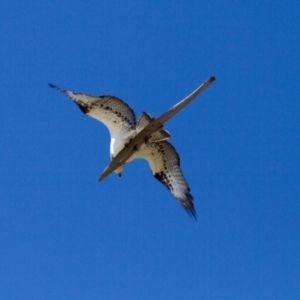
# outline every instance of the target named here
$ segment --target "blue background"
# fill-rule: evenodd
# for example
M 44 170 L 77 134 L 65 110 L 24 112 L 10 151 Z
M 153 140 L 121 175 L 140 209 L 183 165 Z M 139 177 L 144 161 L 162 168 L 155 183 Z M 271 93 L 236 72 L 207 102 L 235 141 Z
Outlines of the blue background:
M 0 299 L 300 299 L 300 186 L 299 133 L 300 1 L 136 1 L 81 1 L 77 0 L 29 1 L 2 1 L 0 5 L 0 75 L 1 97 L 0 122 Z M 99 184 L 97 179 L 109 161 L 109 133 L 102 124 L 83 115 L 69 99 L 48 87 L 49 82 L 68 89 L 96 95 L 112 94 L 126 101 L 135 110 L 137 117 L 144 110 L 157 117 L 187 95 L 212 74 L 218 78 L 203 94 L 166 124 L 166 128 L 172 135 L 171 142 L 180 154 L 182 169 L 194 196 L 198 220 L 194 222 L 176 202 L 167 189 L 152 178 L 146 161 L 136 160 L 126 166 L 121 179 L 113 174 Z

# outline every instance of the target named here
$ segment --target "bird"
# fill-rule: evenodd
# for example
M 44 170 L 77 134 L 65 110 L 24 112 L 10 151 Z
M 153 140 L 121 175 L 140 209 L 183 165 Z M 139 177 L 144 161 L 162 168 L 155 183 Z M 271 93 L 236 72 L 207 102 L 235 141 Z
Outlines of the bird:
M 111 137 L 110 146 L 110 156 L 111 160 L 143 129 L 153 120 L 150 114 L 142 112 L 138 120 L 136 120 L 135 113 L 129 105 L 117 97 L 109 95 L 93 96 L 79 92 L 74 92 L 61 88 L 49 83 L 49 86 L 61 92 L 72 100 L 84 114 L 93 118 L 103 123 L 108 129 Z M 184 177 L 180 167 L 180 158 L 174 146 L 167 141 L 171 136 L 168 131 L 161 128 L 153 133 L 145 139 L 144 143 L 138 149 L 134 149 L 132 156 L 125 162 L 127 163 L 138 158 L 144 159 L 148 161 L 153 176 L 160 182 L 170 191 L 180 204 L 190 215 L 196 219 L 196 214 L 190 189 Z M 121 177 L 123 171 L 124 165 L 117 168 L 114 172 Z

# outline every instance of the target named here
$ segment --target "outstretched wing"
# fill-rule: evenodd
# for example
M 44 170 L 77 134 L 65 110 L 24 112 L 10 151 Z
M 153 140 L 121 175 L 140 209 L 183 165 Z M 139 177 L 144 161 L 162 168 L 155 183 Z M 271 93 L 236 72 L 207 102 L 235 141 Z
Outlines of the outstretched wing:
M 121 134 L 127 131 L 134 129 L 136 124 L 136 120 L 135 115 L 132 109 L 124 102 L 116 97 L 107 95 L 98 97 L 76 92 L 72 92 L 55 86 L 53 84 L 49 84 L 50 87 L 55 88 L 70 98 L 76 103 L 83 113 L 92 117 L 105 124 L 109 130 L 112 138 L 116 138 Z
M 150 142 L 146 144 L 136 153 L 139 158 L 143 158 L 147 160 L 150 166 L 153 176 L 167 187 L 170 191 L 184 208 L 194 217 L 196 217 L 196 214 L 193 203 L 193 198 L 190 192 L 190 189 L 184 177 L 180 168 L 180 160 L 178 155 L 174 147 L 169 143 L 165 141 L 160 142 Z

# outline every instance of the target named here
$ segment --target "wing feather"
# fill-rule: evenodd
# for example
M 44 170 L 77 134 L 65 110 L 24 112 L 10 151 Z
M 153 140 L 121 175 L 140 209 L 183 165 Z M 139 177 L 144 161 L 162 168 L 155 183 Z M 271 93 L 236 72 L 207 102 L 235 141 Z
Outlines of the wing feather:
M 184 177 L 180 168 L 180 159 L 178 154 L 173 146 L 169 142 L 164 141 L 160 142 L 149 142 L 142 147 L 136 154 L 136 158 L 143 158 L 147 160 L 150 166 L 153 176 L 168 188 L 169 190 L 183 207 L 189 213 L 194 217 L 196 217 L 196 214 L 193 203 L 193 198 L 190 192 L 190 189 Z
M 115 138 L 124 133 L 130 131 L 135 128 L 136 122 L 134 111 L 124 102 L 116 97 L 107 95 L 97 97 L 77 92 L 68 91 L 64 89 L 55 86 L 51 84 L 49 84 L 51 88 L 55 88 L 60 91 L 73 100 L 84 113 L 96 119 L 106 125 L 109 130 L 112 137 Z

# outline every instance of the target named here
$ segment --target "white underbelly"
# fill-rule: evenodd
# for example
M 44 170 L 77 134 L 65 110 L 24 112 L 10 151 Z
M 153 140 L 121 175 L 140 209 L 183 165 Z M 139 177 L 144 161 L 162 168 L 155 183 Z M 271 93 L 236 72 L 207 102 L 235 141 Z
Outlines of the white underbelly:
M 129 133 L 127 134 L 129 135 L 124 135 L 120 138 L 121 137 L 115 138 L 111 137 L 110 150 L 110 154 L 113 158 L 114 157 L 124 148 L 125 144 L 129 142 L 133 137 L 136 134 L 133 132 Z

